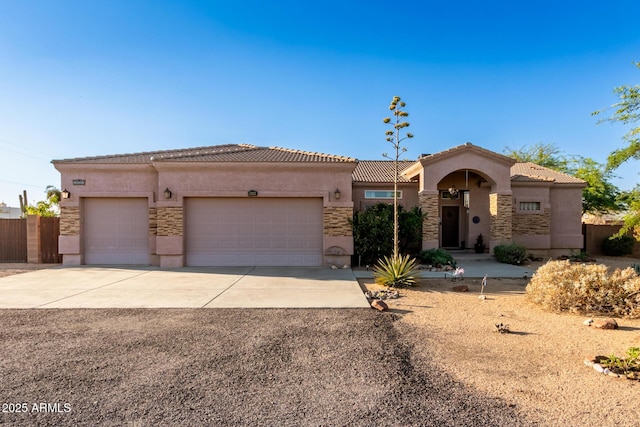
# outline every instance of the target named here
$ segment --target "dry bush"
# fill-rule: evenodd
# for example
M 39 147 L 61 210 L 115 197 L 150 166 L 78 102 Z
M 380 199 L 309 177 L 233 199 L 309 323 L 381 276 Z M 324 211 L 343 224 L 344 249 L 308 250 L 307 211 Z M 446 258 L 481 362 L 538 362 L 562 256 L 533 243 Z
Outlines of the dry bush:
M 551 261 L 538 268 L 526 288 L 528 298 L 548 310 L 557 312 L 566 311 L 584 314 L 588 313 L 612 315 L 631 318 L 640 318 L 640 278 L 632 268 L 616 269 L 613 273 L 609 274 L 605 265 L 599 264 L 589 264 L 573 263 L 567 261 Z

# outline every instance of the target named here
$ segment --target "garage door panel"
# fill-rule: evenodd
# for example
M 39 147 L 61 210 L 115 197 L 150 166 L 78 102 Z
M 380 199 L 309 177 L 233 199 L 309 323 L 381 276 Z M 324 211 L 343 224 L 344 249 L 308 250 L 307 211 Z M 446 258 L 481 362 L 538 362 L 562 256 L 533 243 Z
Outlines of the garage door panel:
M 148 203 L 146 198 L 86 198 L 83 202 L 84 211 L 83 242 L 83 250 L 86 264 L 148 264 L 150 260 L 149 249 L 148 224 Z
M 186 263 L 193 266 L 218 265 L 272 265 L 293 266 L 297 265 L 316 266 L 322 265 L 322 198 L 297 198 L 293 199 L 281 198 L 240 199 L 226 198 L 191 198 L 185 200 L 185 217 Z

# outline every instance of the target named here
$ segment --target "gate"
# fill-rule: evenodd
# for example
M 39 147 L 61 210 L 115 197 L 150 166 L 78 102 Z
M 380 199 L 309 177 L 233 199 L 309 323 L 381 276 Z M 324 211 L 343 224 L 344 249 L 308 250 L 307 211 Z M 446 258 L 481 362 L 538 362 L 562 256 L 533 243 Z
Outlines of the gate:
M 40 246 L 39 250 L 41 263 L 62 263 L 62 257 L 58 252 L 58 237 L 60 233 L 60 217 L 39 217 L 40 227 Z
M 17 263 L 27 262 L 27 226 L 26 219 L 0 219 L 0 262 L 19 262 Z

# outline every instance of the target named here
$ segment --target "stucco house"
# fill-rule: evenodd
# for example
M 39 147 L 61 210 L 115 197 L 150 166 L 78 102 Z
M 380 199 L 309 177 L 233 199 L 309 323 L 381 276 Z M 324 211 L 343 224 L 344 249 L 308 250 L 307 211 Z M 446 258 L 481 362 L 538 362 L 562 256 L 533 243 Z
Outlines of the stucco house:
M 349 265 L 354 249 L 349 220 L 355 210 L 393 199 L 393 161 L 359 161 L 353 158 L 274 147 L 260 147 L 243 143 L 208 147 L 58 160 L 52 162 L 61 175 L 61 231 L 59 249 L 65 265 L 96 264 L 149 264 L 163 267 L 264 265 L 299 266 Z M 439 153 L 421 156 L 417 161 L 400 162 L 399 200 L 405 207 L 420 206 L 425 215 L 422 248 L 470 248 L 481 233 L 490 251 L 498 244 L 514 242 L 526 246 L 531 252 L 555 255 L 582 248 L 581 209 L 581 191 L 586 184 L 580 180 L 531 163 L 518 163 L 503 155 L 467 143 Z

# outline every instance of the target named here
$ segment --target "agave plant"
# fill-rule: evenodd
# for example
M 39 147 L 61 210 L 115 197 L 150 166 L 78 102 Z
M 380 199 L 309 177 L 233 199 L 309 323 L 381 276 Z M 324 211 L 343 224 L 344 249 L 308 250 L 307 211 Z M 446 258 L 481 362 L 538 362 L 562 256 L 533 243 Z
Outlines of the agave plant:
M 376 283 L 391 287 L 406 287 L 415 285 L 416 281 L 417 269 L 417 265 L 416 260 L 408 255 L 400 256 L 394 257 L 383 257 L 374 268 L 374 276 Z

